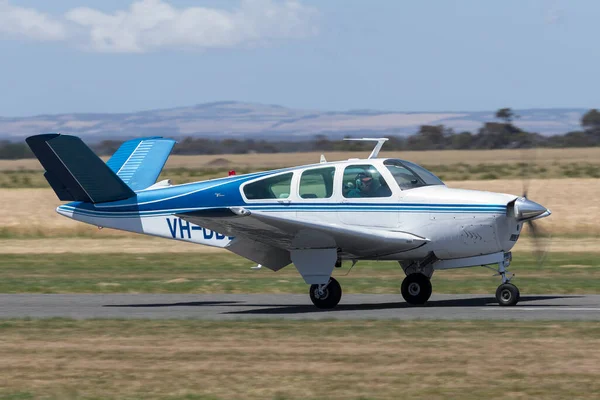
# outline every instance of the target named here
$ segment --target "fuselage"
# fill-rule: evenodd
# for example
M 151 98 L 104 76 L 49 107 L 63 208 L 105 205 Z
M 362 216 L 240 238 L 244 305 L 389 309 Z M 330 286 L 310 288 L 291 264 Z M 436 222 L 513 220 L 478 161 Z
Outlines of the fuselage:
M 126 200 L 97 204 L 74 202 L 59 206 L 57 212 L 70 218 L 94 225 L 218 247 L 226 247 L 231 238 L 190 223 L 177 217 L 178 213 L 200 210 L 236 207 L 289 216 L 300 220 L 317 221 L 330 224 L 407 232 L 430 240 L 425 245 L 408 251 L 375 255 L 375 259 L 403 260 L 420 259 L 432 252 L 440 259 L 453 259 L 509 251 L 517 241 L 522 227 L 507 211 L 509 204 L 518 198 L 514 195 L 449 188 L 425 176 L 422 185 L 408 177 L 404 188 L 400 167 L 385 159 L 368 159 L 316 164 L 165 187 L 155 187 L 136 192 L 136 196 Z M 369 173 L 373 185 L 377 187 L 378 192 L 360 197 L 359 193 L 360 179 L 364 179 L 361 168 Z M 340 249 L 345 258 L 352 258 L 352 249 Z

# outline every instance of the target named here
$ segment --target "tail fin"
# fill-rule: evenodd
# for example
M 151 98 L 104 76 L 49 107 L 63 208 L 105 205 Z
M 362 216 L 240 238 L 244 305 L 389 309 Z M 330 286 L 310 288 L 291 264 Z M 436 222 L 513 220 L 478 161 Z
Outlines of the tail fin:
M 126 184 L 88 147 L 78 137 L 53 133 L 33 136 L 25 140 L 46 171 L 44 175 L 61 201 L 81 201 L 95 203 L 99 203 L 126 199 L 135 196 L 133 190 Z
M 155 183 L 173 147 L 176 142 L 171 139 L 166 139 L 159 137 L 150 137 L 131 140 L 124 143 L 121 146 L 106 163 L 110 169 L 114 172 L 133 190 L 140 190 L 145 189 Z

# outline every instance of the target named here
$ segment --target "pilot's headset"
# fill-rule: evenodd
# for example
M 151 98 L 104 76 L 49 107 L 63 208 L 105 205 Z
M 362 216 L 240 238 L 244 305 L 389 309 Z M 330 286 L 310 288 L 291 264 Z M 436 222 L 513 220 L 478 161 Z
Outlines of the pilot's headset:
M 371 174 L 367 171 L 363 172 L 360 172 L 357 176 L 355 180 L 356 188 L 361 189 L 359 190 L 364 190 L 366 189 L 368 185 L 372 185 L 373 183 L 373 179 Z

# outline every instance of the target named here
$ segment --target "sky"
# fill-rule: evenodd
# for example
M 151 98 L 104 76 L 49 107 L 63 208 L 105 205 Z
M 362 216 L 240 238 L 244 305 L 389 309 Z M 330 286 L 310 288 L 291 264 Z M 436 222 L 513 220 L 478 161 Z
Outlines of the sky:
M 175 107 L 228 100 L 281 105 L 296 108 L 322 110 L 368 109 L 398 111 L 479 111 L 510 107 L 515 108 L 600 107 L 600 1 L 511 0 L 495 1 L 471 0 L 372 1 L 340 0 L 221 0 L 217 1 L 185 0 L 0 0 L 0 117 L 80 112 L 111 113 Z

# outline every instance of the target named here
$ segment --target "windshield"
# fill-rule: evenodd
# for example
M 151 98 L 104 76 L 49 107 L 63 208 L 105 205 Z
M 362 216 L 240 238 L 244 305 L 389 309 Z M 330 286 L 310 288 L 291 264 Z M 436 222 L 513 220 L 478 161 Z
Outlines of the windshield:
M 444 185 L 444 183 L 436 176 L 422 167 L 407 161 L 394 159 L 390 159 L 383 162 L 385 166 L 386 166 L 393 176 L 400 188 L 403 190 L 432 185 Z

